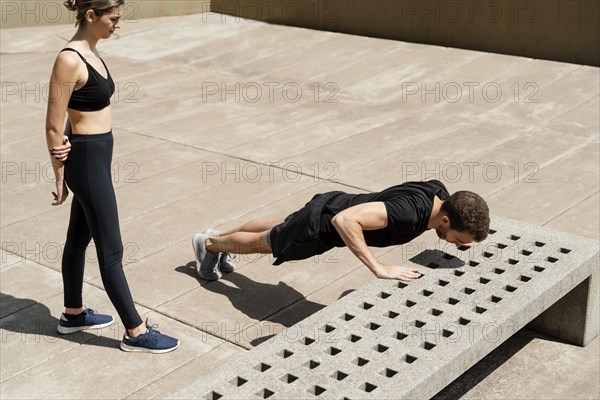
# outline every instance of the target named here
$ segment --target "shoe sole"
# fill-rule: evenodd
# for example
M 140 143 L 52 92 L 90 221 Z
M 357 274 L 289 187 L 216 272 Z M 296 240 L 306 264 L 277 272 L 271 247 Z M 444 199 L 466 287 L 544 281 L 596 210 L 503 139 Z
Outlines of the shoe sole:
M 206 240 L 211 236 L 205 233 L 198 233 L 193 237 L 192 241 L 192 245 L 194 250 L 196 261 L 196 268 L 197 272 L 201 279 L 209 281 L 213 281 L 218 280 L 222 277 L 219 273 L 209 277 L 202 274 L 201 269 L 201 264 L 204 258 L 200 259 L 198 255 L 198 249 L 200 246 L 198 242 Z
M 215 274 L 215 276 L 207 277 L 199 272 L 198 273 L 199 277 L 204 280 L 210 281 L 214 281 L 219 280 L 222 276 L 218 274 Z
M 200 274 L 200 266 L 202 261 L 199 257 L 198 253 L 198 249 L 200 246 L 198 242 L 203 239 L 205 240 L 206 238 L 204 234 L 200 233 L 194 236 L 192 240 L 192 244 L 196 260 L 196 269 L 199 274 Z
M 219 270 L 218 265 L 218 257 L 217 260 L 216 268 L 213 269 L 214 274 L 209 276 L 204 275 L 202 272 L 202 268 L 201 264 L 197 264 L 197 272 L 201 279 L 203 279 L 208 281 L 212 281 L 219 280 L 222 276 L 222 275 Z
M 122 342 L 120 343 L 120 347 L 122 351 L 129 352 L 139 352 L 157 354 L 161 354 L 170 352 L 176 350 L 179 346 L 179 340 L 177 344 L 175 347 L 166 349 L 151 349 L 135 346 L 127 345 L 126 343 Z
M 67 327 L 64 327 L 60 325 L 57 326 L 57 330 L 59 333 L 64 335 L 71 334 L 81 331 L 86 330 L 95 330 L 104 328 L 109 326 L 113 324 L 114 322 L 114 318 L 112 321 L 102 324 L 93 325 L 89 326 Z

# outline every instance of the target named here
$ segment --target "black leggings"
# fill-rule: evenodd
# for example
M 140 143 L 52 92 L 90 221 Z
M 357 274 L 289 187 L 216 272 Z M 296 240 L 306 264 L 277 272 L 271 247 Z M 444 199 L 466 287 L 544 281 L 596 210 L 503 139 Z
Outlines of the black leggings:
M 84 273 L 85 251 L 92 237 L 95 243 L 102 281 L 109 298 L 117 311 L 125 327 L 129 329 L 139 326 L 142 321 L 135 308 L 122 266 L 123 248 L 120 232 L 116 200 L 112 183 L 111 168 L 113 145 L 112 131 L 104 134 L 84 135 L 71 135 L 72 148 L 65 165 L 65 180 L 73 195 L 69 224 L 62 262 L 62 271 L 64 290 L 64 306 L 70 308 L 82 307 L 82 293 Z

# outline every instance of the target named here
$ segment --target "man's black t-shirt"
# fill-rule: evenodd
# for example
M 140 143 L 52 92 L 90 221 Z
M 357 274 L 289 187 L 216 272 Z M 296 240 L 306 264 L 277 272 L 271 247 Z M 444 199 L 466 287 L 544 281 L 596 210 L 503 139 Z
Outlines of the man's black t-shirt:
M 388 223 L 386 227 L 378 230 L 363 231 L 367 246 L 382 247 L 407 243 L 426 231 L 433 206 L 433 200 L 436 195 L 442 200 L 447 200 L 449 194 L 444 184 L 437 180 L 422 182 L 407 182 L 400 185 L 394 186 L 379 192 L 363 194 L 348 194 L 339 192 L 333 195 L 325 203 L 321 211 L 320 226 L 320 239 L 331 246 L 340 247 L 346 246 L 331 222 L 332 218 L 341 211 L 353 206 L 370 202 L 383 202 L 387 211 Z

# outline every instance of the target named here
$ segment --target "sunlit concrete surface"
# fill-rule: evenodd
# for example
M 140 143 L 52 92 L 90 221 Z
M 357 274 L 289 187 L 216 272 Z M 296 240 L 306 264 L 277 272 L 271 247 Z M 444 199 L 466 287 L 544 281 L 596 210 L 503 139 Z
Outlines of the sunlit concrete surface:
M 441 179 L 451 191 L 469 189 L 486 197 L 493 214 L 599 239 L 599 68 L 272 25 L 213 14 L 141 20 L 125 24 L 114 38 L 98 46 L 118 87 L 112 101 L 115 142 L 113 177 L 119 208 L 126 274 L 140 313 L 162 331 L 181 338 L 181 349 L 166 355 L 131 355 L 117 349 L 124 329 L 119 324 L 101 332 L 59 337 L 55 329 L 62 305 L 60 257 L 66 234 L 70 201 L 58 208 L 51 207 L 53 182 L 44 136 L 47 84 L 55 56 L 75 31 L 70 24 L 0 31 L 2 185 L 1 190 L 1 317 L 0 397 L 5 398 L 141 398 L 186 397 L 201 375 L 243 353 L 375 278 L 344 248 L 307 260 L 274 267 L 270 257 L 237 257 L 238 272 L 211 284 L 196 278 L 191 240 L 194 233 L 208 228 L 225 229 L 254 217 L 287 215 L 321 191 L 340 190 L 352 192 L 375 191 L 409 180 Z M 523 329 L 440 393 L 438 398 L 520 398 L 525 399 L 598 398 L 600 386 L 600 349 L 598 338 L 584 349 Z M 116 314 L 104 291 L 92 248 L 85 273 L 84 298 L 87 307 Z M 438 241 L 436 235 L 425 234 L 409 246 L 374 250 L 385 262 L 402 263 Z

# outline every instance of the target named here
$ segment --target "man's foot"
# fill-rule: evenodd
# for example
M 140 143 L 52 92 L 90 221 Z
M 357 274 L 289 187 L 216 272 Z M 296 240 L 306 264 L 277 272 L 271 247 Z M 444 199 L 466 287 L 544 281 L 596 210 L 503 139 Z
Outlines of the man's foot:
M 193 238 L 192 243 L 197 263 L 197 270 L 200 264 L 203 260 L 206 254 L 207 249 L 205 243 L 208 238 L 208 235 L 204 233 L 197 233 Z
M 199 275 L 202 279 L 209 280 L 218 280 L 222 276 L 218 268 L 219 260 L 219 253 L 215 253 L 211 252 L 206 249 L 206 241 L 210 236 L 206 233 L 199 234 L 196 234 L 193 239 L 193 246 L 196 257 L 196 268 Z
M 114 322 L 114 318 L 110 315 L 98 314 L 93 310 L 86 308 L 80 315 L 73 315 L 62 313 L 56 330 L 62 334 L 71 334 L 79 331 L 93 329 L 99 329 L 110 326 Z
M 177 339 L 161 333 L 152 326 L 148 326 L 146 322 L 147 328 L 147 332 L 136 337 L 131 337 L 126 334 L 123 337 L 120 347 L 123 351 L 132 352 L 143 352 L 159 354 L 160 353 L 166 353 L 177 349 L 179 345 L 179 340 Z
M 235 266 L 233 263 L 230 253 L 224 252 L 220 254 L 219 261 L 219 268 L 221 272 L 228 273 L 232 272 L 235 270 Z
M 221 272 L 225 273 L 229 273 L 235 271 L 235 266 L 231 257 L 230 253 L 225 252 L 221 252 L 218 265 Z M 208 229 L 205 233 L 208 237 L 212 237 L 219 236 L 219 231 L 212 229 Z
M 198 271 L 199 275 L 202 279 L 211 281 L 221 279 L 222 275 L 219 270 L 219 253 L 207 251 L 205 256 L 202 262 L 199 267 Z

